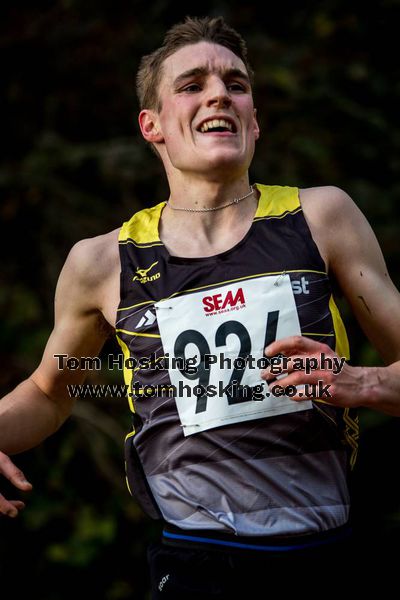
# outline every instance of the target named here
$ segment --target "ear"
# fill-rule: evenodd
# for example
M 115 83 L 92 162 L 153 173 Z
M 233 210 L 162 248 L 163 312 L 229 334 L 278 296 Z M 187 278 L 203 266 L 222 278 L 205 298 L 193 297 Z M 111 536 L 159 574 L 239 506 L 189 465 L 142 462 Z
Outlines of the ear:
M 149 109 L 145 109 L 140 112 L 138 119 L 140 128 L 143 136 L 146 141 L 152 143 L 161 143 L 164 139 L 162 133 L 161 134 L 158 118 L 158 114 L 154 111 Z
M 260 136 L 260 130 L 257 119 L 257 110 L 258 109 L 254 108 L 253 122 L 254 126 L 254 130 L 255 140 L 258 140 Z

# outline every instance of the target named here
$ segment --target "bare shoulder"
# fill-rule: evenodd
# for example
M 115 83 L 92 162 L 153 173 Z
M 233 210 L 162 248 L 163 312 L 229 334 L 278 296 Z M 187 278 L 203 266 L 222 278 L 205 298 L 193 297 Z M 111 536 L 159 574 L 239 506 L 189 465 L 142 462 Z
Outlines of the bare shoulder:
M 299 196 L 305 218 L 309 226 L 313 238 L 325 263 L 327 270 L 331 267 L 339 249 L 343 247 L 344 240 L 351 241 L 351 245 L 357 245 L 361 237 L 370 235 L 370 227 L 365 217 L 348 193 L 336 186 L 320 186 L 299 190 Z
M 90 287 L 103 281 L 114 274 L 115 270 L 119 268 L 118 236 L 120 230 L 119 228 L 107 233 L 91 238 L 81 240 L 73 246 L 67 258 L 64 269 L 69 271 L 78 279 L 84 280 Z
M 333 186 L 323 186 L 304 189 L 298 191 L 304 214 L 311 228 L 317 231 L 319 235 L 323 235 L 332 242 L 342 244 L 344 235 L 349 235 L 355 245 L 364 238 L 368 238 L 371 234 L 372 230 L 366 218 L 356 203 L 343 189 Z
M 330 186 L 322 186 L 300 189 L 299 194 L 301 204 L 306 216 L 312 216 L 314 220 L 323 222 L 327 219 L 331 219 L 334 214 L 337 219 L 347 215 L 352 212 L 359 210 L 349 194 L 339 187 Z
M 119 228 L 108 233 L 79 241 L 71 249 L 60 275 L 57 286 L 55 301 L 56 315 L 73 310 L 77 313 L 84 314 L 101 314 L 104 321 L 113 327 L 115 322 L 115 315 L 119 300 L 119 285 L 120 267 L 118 243 Z

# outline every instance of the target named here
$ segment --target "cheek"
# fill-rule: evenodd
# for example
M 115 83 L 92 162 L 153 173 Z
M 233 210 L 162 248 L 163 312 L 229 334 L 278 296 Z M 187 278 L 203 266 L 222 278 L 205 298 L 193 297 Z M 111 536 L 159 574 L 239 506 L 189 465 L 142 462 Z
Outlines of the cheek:
M 179 99 L 173 104 L 163 106 L 163 114 L 161 120 L 162 130 L 165 138 L 173 142 L 176 137 L 180 135 L 188 135 L 191 133 L 192 113 L 185 104 L 185 102 Z
M 182 145 L 183 138 L 187 138 L 190 134 L 190 129 L 182 123 L 178 122 L 170 123 L 163 130 L 164 134 L 164 138 L 167 144 L 178 147 Z

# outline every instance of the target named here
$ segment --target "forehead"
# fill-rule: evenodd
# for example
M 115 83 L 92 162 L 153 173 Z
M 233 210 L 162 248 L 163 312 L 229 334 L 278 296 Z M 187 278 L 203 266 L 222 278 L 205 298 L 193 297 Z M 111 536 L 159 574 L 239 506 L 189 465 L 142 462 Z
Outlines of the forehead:
M 167 84 L 173 82 L 175 78 L 184 72 L 196 68 L 202 68 L 211 73 L 218 72 L 222 72 L 231 69 L 239 69 L 247 73 L 246 68 L 242 60 L 229 49 L 221 45 L 208 42 L 198 42 L 198 43 L 185 46 L 181 48 L 167 58 L 163 64 L 163 70 L 162 83 Z

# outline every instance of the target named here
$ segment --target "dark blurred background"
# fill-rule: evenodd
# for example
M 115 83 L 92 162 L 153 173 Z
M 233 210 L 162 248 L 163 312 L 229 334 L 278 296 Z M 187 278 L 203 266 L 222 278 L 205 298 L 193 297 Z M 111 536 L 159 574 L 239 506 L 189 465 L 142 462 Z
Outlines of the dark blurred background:
M 204 2 L 181 9 L 169 1 L 84 0 L 3 1 L 0 10 L 2 143 L 0 149 L 1 286 L 0 375 L 1 393 L 7 392 L 36 368 L 52 325 L 54 292 L 58 274 L 73 243 L 116 228 L 136 210 L 166 199 L 169 191 L 160 164 L 141 139 L 138 127 L 134 79 L 140 57 L 158 47 L 167 28 L 187 15 L 223 15 L 248 41 L 250 58 L 256 72 L 255 99 L 262 131 L 251 172 L 251 181 L 305 187 L 330 184 L 346 189 L 367 216 L 381 244 L 393 281 L 400 286 L 399 201 L 400 131 L 399 127 L 400 71 L 396 43 L 400 21 L 400 1 L 365 2 L 338 0 L 319 2 Z M 30 599 L 63 600 L 80 591 L 100 600 L 147 599 L 146 544 L 158 535 L 158 525 L 145 517 L 124 486 L 123 438 L 130 427 L 128 406 L 124 399 L 78 400 L 75 412 L 59 432 L 36 449 L 13 458 L 35 486 L 19 519 L 0 519 L 0 593 L 3 600 L 29 594 Z M 400 447 L 399 420 L 362 410 L 359 460 L 352 480 L 356 525 L 361 532 L 387 545 L 400 534 L 400 498 L 397 461 Z M 352 364 L 382 364 L 345 305 L 340 303 L 351 339 Z M 120 380 L 120 373 L 103 371 L 92 375 L 90 380 L 101 383 Z M 111 340 L 103 353 L 119 352 Z M 2 493 L 10 490 L 1 480 Z M 12 498 L 25 496 L 14 490 Z

